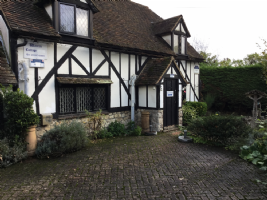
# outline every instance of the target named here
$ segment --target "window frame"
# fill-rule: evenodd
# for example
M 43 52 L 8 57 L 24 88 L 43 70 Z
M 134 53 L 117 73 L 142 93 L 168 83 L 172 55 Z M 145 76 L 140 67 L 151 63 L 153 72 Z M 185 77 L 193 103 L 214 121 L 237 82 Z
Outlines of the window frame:
M 73 36 L 76 36 L 88 38 L 92 37 L 90 35 L 90 10 L 85 9 L 74 4 L 67 3 L 63 2 L 57 2 L 59 3 L 58 10 L 58 27 L 59 33 L 60 33 Z M 73 6 L 74 8 L 74 32 L 70 32 L 62 31 L 61 28 L 61 4 L 69 6 Z M 87 33 L 88 35 L 86 36 L 82 35 L 78 35 L 77 32 L 77 19 L 76 10 L 77 8 L 87 11 L 88 21 L 88 28 Z
M 185 34 L 181 34 L 175 33 L 175 30 L 172 34 L 172 49 L 175 53 L 177 55 L 187 55 L 187 46 L 186 48 L 187 44 L 187 36 Z M 175 52 L 174 49 L 175 44 L 174 43 L 174 36 L 178 36 L 178 53 Z M 186 53 L 182 54 L 182 37 L 184 37 L 185 41 L 184 52 Z
M 78 112 L 77 109 L 77 88 L 82 87 L 88 88 L 88 87 L 92 88 L 92 109 L 87 111 L 94 112 L 95 112 L 99 110 L 95 110 L 95 104 L 94 99 L 95 101 L 95 96 L 94 89 L 97 88 L 105 88 L 105 109 L 101 108 L 101 110 L 106 111 L 110 110 L 109 109 L 108 98 L 109 91 L 108 93 L 109 86 L 108 85 L 110 84 L 59 84 L 57 93 L 58 93 L 57 107 L 58 115 L 63 115 L 76 114 L 81 114 L 85 113 L 85 111 L 81 112 Z M 62 113 L 60 111 L 60 89 L 63 88 L 73 88 L 74 90 L 74 103 L 73 101 L 74 108 L 74 112 L 70 112 Z

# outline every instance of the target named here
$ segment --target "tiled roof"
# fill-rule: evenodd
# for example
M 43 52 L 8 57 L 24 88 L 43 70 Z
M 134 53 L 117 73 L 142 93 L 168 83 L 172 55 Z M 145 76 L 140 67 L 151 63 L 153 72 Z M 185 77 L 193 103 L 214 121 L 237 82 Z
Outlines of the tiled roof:
M 166 33 L 174 31 L 173 30 L 177 25 L 180 19 L 182 19 L 182 15 L 180 15 L 175 17 L 174 17 L 164 20 L 158 22 L 153 24 L 153 28 L 154 34 L 161 34 Z
M 191 44 L 187 42 L 187 54 L 188 54 L 190 58 L 196 58 L 204 60 L 204 58 L 190 45 Z
M 141 72 L 137 80 L 136 81 L 136 85 L 155 85 L 159 83 L 163 76 L 167 71 L 170 65 L 173 63 L 174 65 L 180 73 L 180 75 L 182 78 L 184 83 L 188 83 L 187 82 L 180 71 L 178 67 L 175 63 L 175 59 L 172 57 L 164 57 L 166 58 L 161 58 L 153 59 L 149 60 Z
M 130 1 L 97 1 L 93 1 L 97 7 L 101 12 L 94 14 L 94 37 L 98 43 L 108 44 L 131 48 L 152 51 L 172 55 L 174 55 L 174 53 L 170 48 L 168 44 L 160 37 L 155 35 L 152 29 L 152 21 L 153 23 L 163 20 L 153 12 L 147 7 Z
M 55 30 L 52 25 L 52 22 L 45 10 L 35 5 L 34 6 L 34 1 L 20 0 L 14 1 L 9 0 L 5 1 L 1 1 L 0 3 L 1 9 L 3 13 L 7 20 L 11 30 L 18 33 L 33 33 L 33 34 L 49 36 L 60 37 L 60 36 Z
M 176 56 L 169 46 L 160 36 L 156 36 L 153 29 L 153 26 L 158 23 L 164 23 L 163 30 L 169 30 L 174 24 L 180 16 L 164 20 L 147 7 L 133 2 L 129 0 L 105 1 L 103 0 L 93 0 L 93 2 L 100 12 L 94 14 L 94 31 L 93 33 L 97 43 L 104 45 L 112 45 L 120 47 L 130 48 L 136 50 L 143 50 L 155 52 L 167 56 L 165 55 Z M 8 22 L 8 25 L 12 31 L 26 35 L 32 34 L 56 37 L 60 38 L 60 36 L 54 29 L 50 18 L 44 9 L 41 8 L 34 4 L 35 1 L 29 0 L 18 0 L 14 1 L 8 0 L 6 1 L 0 1 L 0 5 L 4 15 Z M 191 57 L 199 58 L 200 55 L 189 47 L 188 54 Z M 170 20 L 170 25 L 166 22 Z
M 2 43 L 0 41 L 0 84 L 5 85 L 3 86 L 7 86 L 11 84 L 13 85 L 18 83 L 17 82 L 16 78 L 9 65 L 7 61 L 5 53 L 3 49 Z
M 113 82 L 112 83 L 111 79 L 95 78 L 81 78 L 65 77 L 57 77 L 58 82 L 62 84 L 112 84 Z

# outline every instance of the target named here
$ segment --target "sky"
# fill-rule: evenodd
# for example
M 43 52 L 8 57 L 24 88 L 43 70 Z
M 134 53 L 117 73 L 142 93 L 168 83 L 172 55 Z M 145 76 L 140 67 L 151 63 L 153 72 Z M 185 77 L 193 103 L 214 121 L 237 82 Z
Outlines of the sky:
M 131 0 L 134 2 L 147 6 L 154 12 L 164 19 L 170 18 L 182 14 L 191 36 L 188 40 L 189 44 L 195 39 L 199 40 L 208 45 L 207 52 L 218 55 L 220 60 L 224 58 L 236 59 L 242 59 L 248 55 L 246 54 L 260 53 L 260 49 L 257 44 L 264 48 L 262 40 L 263 39 L 267 40 L 267 10 L 266 12 L 267 4 L 267 0 Z

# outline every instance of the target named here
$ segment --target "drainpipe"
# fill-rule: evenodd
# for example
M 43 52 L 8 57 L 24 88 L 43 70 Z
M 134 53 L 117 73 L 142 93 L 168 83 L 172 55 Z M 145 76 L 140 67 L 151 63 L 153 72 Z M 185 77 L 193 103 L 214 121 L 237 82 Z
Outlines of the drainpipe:
M 18 57 L 18 48 L 21 47 L 25 46 L 27 45 L 27 41 L 24 37 L 24 42 L 20 44 L 16 44 L 15 46 L 15 50 L 16 54 L 15 52 L 16 58 L 15 63 L 12 64 L 16 66 L 14 68 L 16 73 L 17 71 L 18 73 L 18 77 L 19 81 L 23 80 L 24 82 L 24 93 L 28 95 L 28 85 L 27 83 L 28 79 L 27 68 L 24 62 L 19 62 L 17 65 Z M 22 69 L 18 72 L 18 64 L 21 64 L 22 65 Z M 23 70 L 24 72 L 24 80 L 23 78 L 22 80 L 20 75 Z
M 24 81 L 24 94 L 28 95 L 28 79 L 29 81 L 28 76 L 28 72 L 27 67 L 24 61 L 20 61 L 19 64 L 20 65 L 22 65 L 22 67 L 19 72 L 19 81 Z M 24 70 L 24 79 L 21 78 L 21 72 L 23 72 Z
M 136 75 L 132 75 L 130 80 L 129 83 L 131 86 L 131 121 L 134 121 L 134 115 L 135 109 L 134 111 L 135 97 L 135 90 L 134 92 L 135 86 L 135 82 L 137 77 Z

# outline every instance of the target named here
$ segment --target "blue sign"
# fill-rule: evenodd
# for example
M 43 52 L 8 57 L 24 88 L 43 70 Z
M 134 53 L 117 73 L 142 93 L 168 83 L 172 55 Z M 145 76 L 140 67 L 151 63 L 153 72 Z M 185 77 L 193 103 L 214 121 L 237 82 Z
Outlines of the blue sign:
M 38 59 L 30 59 L 30 67 L 44 67 L 44 60 Z

